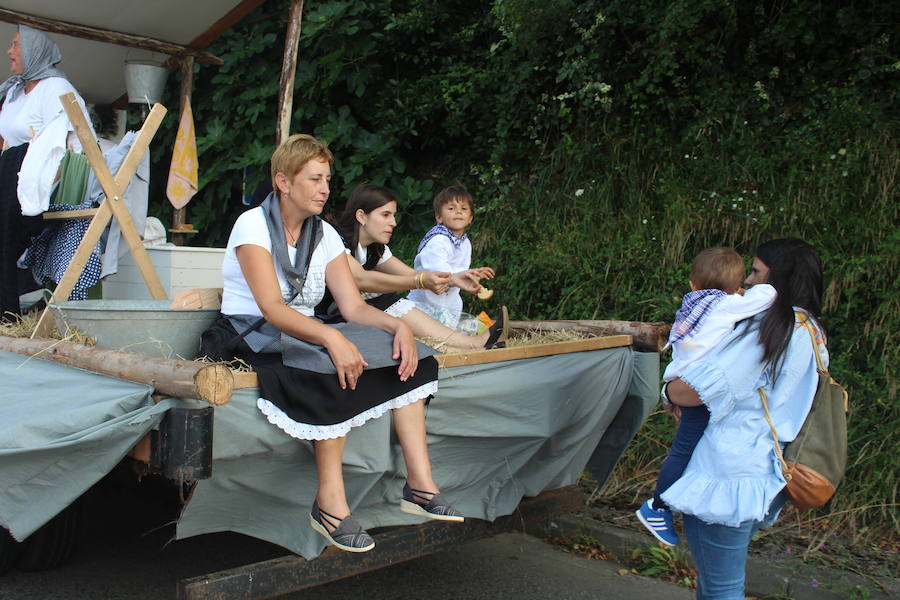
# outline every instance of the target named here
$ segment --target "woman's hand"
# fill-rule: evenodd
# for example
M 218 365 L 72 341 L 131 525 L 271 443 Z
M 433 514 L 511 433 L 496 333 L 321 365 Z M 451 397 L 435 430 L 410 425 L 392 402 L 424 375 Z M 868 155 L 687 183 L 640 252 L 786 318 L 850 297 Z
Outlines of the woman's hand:
M 490 278 L 485 275 L 484 269 L 471 269 L 459 272 L 454 274 L 451 279 L 451 284 L 470 293 L 475 294 L 480 290 L 481 286 L 480 281 L 484 278 Z M 493 270 L 489 270 L 491 278 L 493 276 Z
M 446 293 L 450 286 L 452 277 L 451 273 L 446 272 L 428 271 L 420 271 L 424 274 L 422 278 L 424 284 L 424 288 L 429 290 L 436 294 L 442 294 Z
M 417 349 L 414 337 L 411 330 L 407 324 L 396 318 L 397 326 L 394 332 L 394 338 L 392 359 L 400 361 L 398 372 L 401 381 L 405 381 L 415 374 L 418 364 L 418 360 Z
M 664 406 L 665 412 L 670 416 L 676 420 L 680 420 L 681 414 L 681 407 L 677 405 L 673 404 L 668 404 Z
M 333 334 L 329 336 L 324 345 L 336 369 L 339 382 L 341 389 L 346 389 L 348 385 L 351 390 L 355 390 L 357 382 L 367 364 L 356 346 L 336 330 L 332 330 Z

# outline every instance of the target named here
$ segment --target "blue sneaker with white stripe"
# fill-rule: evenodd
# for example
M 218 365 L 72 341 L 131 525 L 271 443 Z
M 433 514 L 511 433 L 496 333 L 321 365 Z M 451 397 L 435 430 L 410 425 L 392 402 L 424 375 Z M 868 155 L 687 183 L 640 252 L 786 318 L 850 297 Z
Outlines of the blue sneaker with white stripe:
M 665 509 L 653 509 L 653 499 L 651 498 L 644 503 L 635 513 L 640 522 L 661 542 L 669 546 L 676 546 L 679 542 L 679 537 L 674 527 L 672 511 Z

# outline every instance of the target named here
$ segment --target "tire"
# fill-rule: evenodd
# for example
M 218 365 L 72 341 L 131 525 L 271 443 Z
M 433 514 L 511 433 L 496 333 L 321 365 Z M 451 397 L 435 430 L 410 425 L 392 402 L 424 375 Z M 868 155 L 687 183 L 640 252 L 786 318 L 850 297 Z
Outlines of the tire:
M 23 571 L 41 571 L 55 568 L 67 563 L 76 550 L 81 535 L 84 519 L 84 513 L 81 501 L 76 501 L 22 542 L 16 566 Z
M 0 575 L 4 574 L 13 567 L 20 552 L 21 548 L 21 544 L 15 540 L 6 528 L 0 528 Z

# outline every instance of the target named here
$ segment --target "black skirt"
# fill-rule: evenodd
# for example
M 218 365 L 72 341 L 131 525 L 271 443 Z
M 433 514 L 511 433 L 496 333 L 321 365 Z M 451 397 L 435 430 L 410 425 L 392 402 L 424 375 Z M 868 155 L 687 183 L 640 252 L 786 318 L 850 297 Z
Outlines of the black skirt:
M 9 314 L 18 315 L 20 311 L 19 297 L 22 277 L 26 273 L 30 279 L 30 273 L 17 268 L 18 258 L 27 247 L 32 236 L 39 232 L 43 226 L 42 216 L 23 216 L 17 195 L 18 174 L 28 148 L 28 143 L 7 149 L 0 156 L 0 319 L 9 318 Z M 28 289 L 37 289 L 32 284 Z
M 401 407 L 422 399 L 428 400 L 437 390 L 438 364 L 432 356 L 421 359 L 414 375 L 404 382 L 400 380 L 397 365 L 365 370 L 358 380 L 356 390 L 341 389 L 335 373 L 320 373 L 283 365 L 281 353 L 254 353 L 242 342 L 235 355 L 248 363 L 257 373 L 261 395 L 256 404 L 270 422 L 294 438 L 313 440 L 343 437 L 354 427 L 362 425 L 371 419 L 380 417 L 389 410 Z

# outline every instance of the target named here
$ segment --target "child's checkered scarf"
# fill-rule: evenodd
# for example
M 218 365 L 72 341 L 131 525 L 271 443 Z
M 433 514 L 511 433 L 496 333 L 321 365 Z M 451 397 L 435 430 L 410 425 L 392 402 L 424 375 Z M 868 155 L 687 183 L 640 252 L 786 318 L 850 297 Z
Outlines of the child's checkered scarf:
M 675 320 L 671 328 L 666 348 L 683 339 L 693 334 L 694 330 L 700 327 L 705 318 L 715 304 L 728 294 L 719 289 L 703 289 L 690 292 L 683 297 L 682 304 L 676 313 Z
M 417 249 L 417 253 L 421 253 L 426 244 L 433 238 L 439 235 L 447 236 L 453 244 L 454 248 L 458 250 L 462 244 L 467 239 L 467 235 L 465 232 L 462 236 L 456 237 L 444 224 L 438 224 L 430 229 L 424 236 Z

